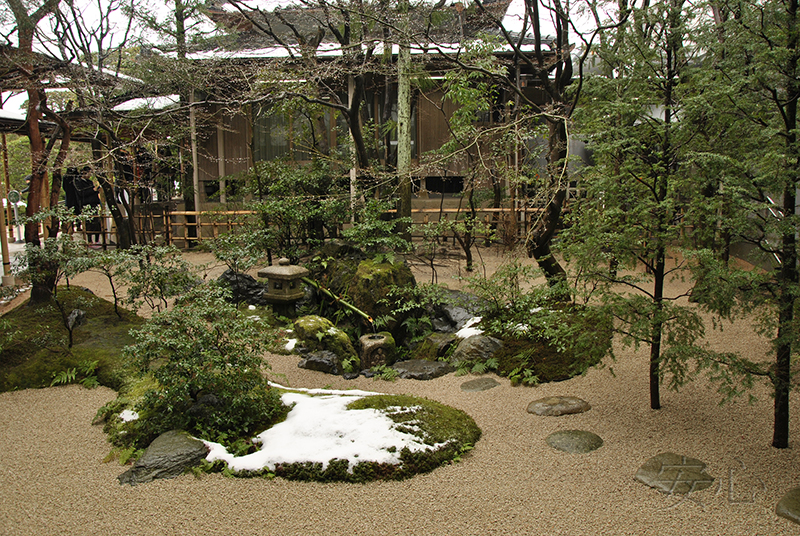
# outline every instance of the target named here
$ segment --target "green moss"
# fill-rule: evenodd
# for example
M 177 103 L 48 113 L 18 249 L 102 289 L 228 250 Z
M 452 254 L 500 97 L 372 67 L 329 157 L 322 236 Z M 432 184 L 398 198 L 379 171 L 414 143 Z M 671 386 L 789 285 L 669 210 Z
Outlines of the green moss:
M 327 350 L 332 352 L 338 356 L 340 360 L 355 360 L 354 366 L 357 371 L 358 357 L 347 333 L 335 327 L 328 319 L 314 315 L 309 315 L 297 319 L 294 323 L 294 331 L 302 345 L 312 351 Z
M 503 376 L 518 377 L 521 371 L 528 370 L 537 378 L 537 383 L 542 383 L 565 380 L 575 376 L 581 374 L 599 361 L 598 354 L 591 354 L 577 353 L 571 348 L 561 350 L 546 341 L 539 339 L 517 338 L 513 339 L 505 339 L 503 347 L 492 356 L 497 362 L 497 373 Z
M 373 259 L 360 261 L 348 294 L 354 306 L 368 314 L 373 318 L 388 317 L 392 312 L 393 306 L 386 300 L 391 290 L 398 287 L 411 287 L 415 285 L 415 280 L 409 267 L 402 263 L 376 263 Z M 390 323 L 389 327 L 392 331 L 395 327 Z M 396 319 L 395 322 L 401 322 L 403 319 Z
M 412 411 L 400 412 L 391 412 L 387 415 L 398 424 L 413 422 L 417 429 L 411 432 L 427 444 L 431 444 L 455 441 L 462 445 L 472 445 L 480 438 L 481 432 L 472 418 L 462 411 L 431 400 L 407 395 L 374 395 L 359 399 L 350 403 L 347 409 L 365 409 L 386 410 L 393 407 L 416 408 Z
M 59 287 L 58 298 L 65 311 L 81 309 L 86 311 L 87 322 L 73 330 L 73 347 L 68 349 L 68 333 L 59 310 L 53 302 L 36 305 L 24 304 L 3 316 L 3 320 L 7 323 L 6 333 L 11 334 L 0 355 L 0 391 L 50 386 L 52 375 L 76 366 L 83 361 L 98 361 L 96 372 L 100 384 L 119 390 L 128 372 L 127 367 L 121 356 L 121 348 L 134 341 L 129 334 L 130 329 L 141 324 L 144 320 L 123 309 L 122 319 L 115 314 L 113 304 L 83 289 Z

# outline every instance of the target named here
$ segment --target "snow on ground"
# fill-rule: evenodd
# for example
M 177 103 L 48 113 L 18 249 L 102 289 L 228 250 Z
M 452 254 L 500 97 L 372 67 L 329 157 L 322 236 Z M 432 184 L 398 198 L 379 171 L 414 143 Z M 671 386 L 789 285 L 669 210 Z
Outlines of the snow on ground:
M 210 450 L 206 459 L 210 461 L 223 460 L 234 471 L 256 471 L 266 468 L 274 471 L 276 464 L 287 463 L 320 462 L 325 470 L 329 461 L 336 459 L 348 460 L 350 470 L 360 462 L 372 462 L 398 464 L 400 452 L 406 447 L 412 451 L 424 450 L 432 447 L 423 443 L 414 435 L 398 431 L 394 422 L 383 412 L 371 409 L 353 410 L 345 409 L 350 402 L 376 393 L 363 391 L 301 390 L 297 389 L 282 395 L 283 404 L 293 405 L 287 419 L 255 437 L 253 442 L 261 445 L 259 452 L 238 457 L 231 455 L 221 444 L 205 441 Z

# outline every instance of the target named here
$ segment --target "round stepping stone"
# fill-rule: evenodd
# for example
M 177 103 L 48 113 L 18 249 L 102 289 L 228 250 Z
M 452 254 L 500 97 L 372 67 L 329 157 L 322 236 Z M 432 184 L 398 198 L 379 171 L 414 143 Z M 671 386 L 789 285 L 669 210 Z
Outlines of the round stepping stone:
M 639 469 L 635 475 L 635 479 L 664 493 L 671 494 L 686 494 L 708 488 L 714 483 L 714 478 L 704 471 L 706 464 L 698 459 L 668 452 L 659 454 L 647 460 Z
M 495 379 L 488 377 L 484 378 L 480 378 L 464 382 L 461 386 L 461 390 L 468 392 L 475 392 L 484 391 L 500 385 Z
M 527 408 L 527 412 L 542 416 L 559 416 L 569 414 L 575 414 L 585 412 L 592 408 L 590 404 L 580 398 L 567 396 L 550 396 L 552 397 L 541 398 L 530 403 Z
M 800 487 L 791 490 L 785 494 L 776 507 L 776 512 L 778 516 L 783 517 L 800 525 Z
M 599 448 L 603 445 L 603 440 L 597 435 L 591 432 L 579 430 L 566 430 L 552 433 L 545 439 L 548 445 L 558 450 L 570 453 L 579 454 L 591 452 Z

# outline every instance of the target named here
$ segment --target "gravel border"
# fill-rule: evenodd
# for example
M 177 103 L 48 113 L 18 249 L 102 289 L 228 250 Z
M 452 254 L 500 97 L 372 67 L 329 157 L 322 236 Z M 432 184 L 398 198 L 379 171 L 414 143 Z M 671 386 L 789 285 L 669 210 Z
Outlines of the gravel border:
M 237 534 L 326 535 L 597 535 L 787 535 L 800 533 L 800 527 L 775 515 L 775 505 L 789 489 L 800 486 L 798 451 L 800 444 L 800 396 L 791 399 L 791 449 L 772 449 L 772 400 L 765 386 L 754 391 L 759 400 L 750 406 L 744 398 L 721 407 L 715 389 L 700 378 L 677 392 L 662 389 L 662 410 L 648 409 L 647 348 L 636 351 L 615 346 L 618 358 L 605 369 L 591 369 L 585 376 L 532 388 L 511 386 L 506 378 L 498 378 L 499 386 L 483 392 L 464 392 L 459 386 L 474 377 L 445 376 L 431 381 L 398 380 L 392 383 L 361 378 L 353 381 L 297 368 L 298 356 L 271 356 L 274 380 L 295 387 L 355 388 L 423 396 L 466 411 L 484 431 L 481 441 L 462 461 L 401 482 L 376 482 L 362 485 L 305 483 L 262 479 L 236 479 L 211 474 L 198 479 L 190 475 L 133 487 L 120 485 L 116 478 L 124 469 L 115 462 L 102 463 L 110 448 L 100 428 L 89 424 L 99 407 L 116 396 L 113 391 L 70 386 L 0 393 L 0 533 L 14 535 L 67 534 L 96 535 Z M 648 458 L 668 450 L 706 461 L 707 472 L 718 479 L 711 488 L 685 497 L 664 495 L 633 480 L 637 470 Z M 755 337 L 746 321 L 709 333 L 708 340 L 717 350 L 737 350 L 754 359 L 770 351 L 768 342 Z M 556 430 L 583 429 L 601 435 L 605 445 L 589 454 L 577 455 L 556 451 L 544 439 Z M 525 411 L 533 399 L 559 395 L 578 396 L 592 405 L 587 413 L 541 418 Z

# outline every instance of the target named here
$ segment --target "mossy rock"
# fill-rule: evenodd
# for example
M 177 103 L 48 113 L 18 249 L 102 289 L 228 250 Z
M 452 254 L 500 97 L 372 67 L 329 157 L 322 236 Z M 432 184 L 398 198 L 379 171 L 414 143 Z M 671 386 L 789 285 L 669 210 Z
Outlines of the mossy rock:
M 582 373 L 597 362 L 592 360 L 588 360 L 568 349 L 563 351 L 546 341 L 539 339 L 513 338 L 504 340 L 504 346 L 493 355 L 498 364 L 497 373 L 506 377 L 516 369 L 531 369 L 541 383 L 565 380 Z
M 353 305 L 366 313 L 374 319 L 389 315 L 392 311 L 392 306 L 383 302 L 393 287 L 412 287 L 416 284 L 413 274 L 408 266 L 400 262 L 391 263 L 387 262 L 377 263 L 371 259 L 360 262 L 348 293 Z M 396 325 L 403 321 L 397 318 L 386 326 L 394 333 Z
M 435 361 L 440 358 L 445 357 L 449 349 L 457 343 L 457 339 L 454 333 L 433 333 L 428 336 L 418 345 L 414 349 L 411 354 L 412 359 L 428 360 Z
M 356 359 L 354 366 L 358 371 L 358 359 L 357 354 L 347 334 L 334 326 L 330 320 L 316 315 L 309 315 L 297 319 L 294 323 L 294 331 L 300 341 L 300 345 L 312 352 L 326 350 L 334 353 L 341 361 Z

